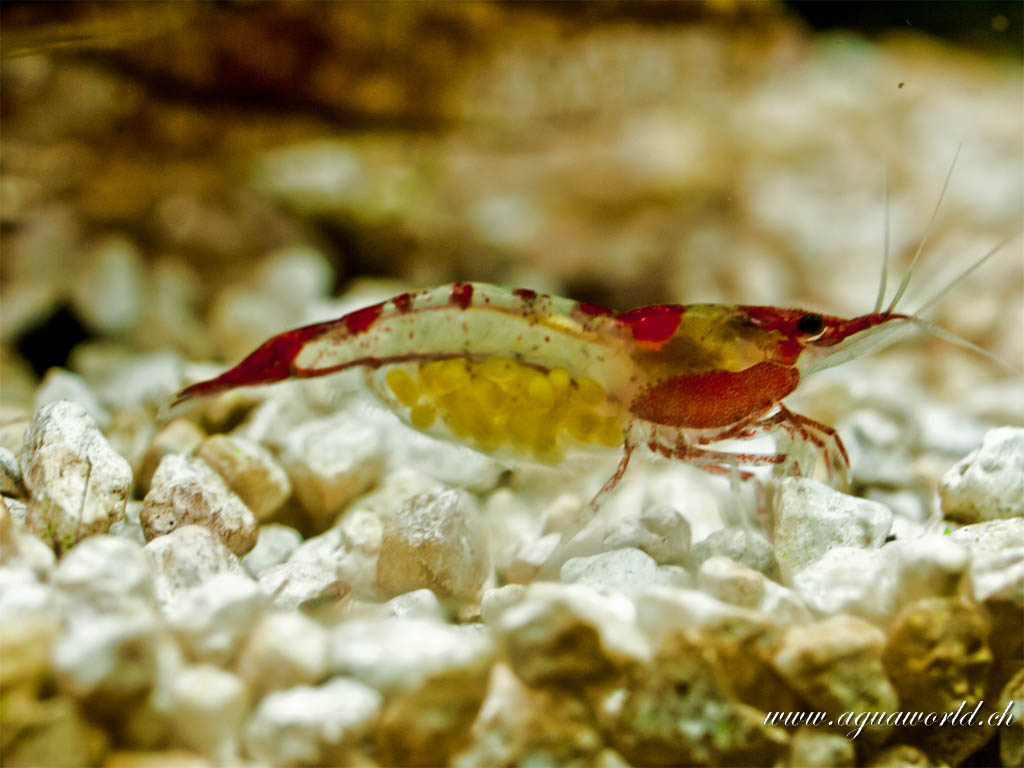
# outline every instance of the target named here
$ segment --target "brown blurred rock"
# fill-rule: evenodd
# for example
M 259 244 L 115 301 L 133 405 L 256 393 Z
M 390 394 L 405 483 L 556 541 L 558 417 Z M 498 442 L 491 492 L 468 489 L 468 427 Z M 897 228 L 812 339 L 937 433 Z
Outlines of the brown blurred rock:
M 765 726 L 763 713 L 736 700 L 715 672 L 713 657 L 697 642 L 680 633 L 662 648 L 650 665 L 637 665 L 625 678 L 621 692 L 611 694 L 617 701 L 608 702 L 602 725 L 607 737 L 629 762 L 645 765 L 692 765 L 696 764 L 759 765 L 771 764 L 786 752 L 790 738 L 783 729 Z
M 554 688 L 542 689 L 531 688 L 520 681 L 507 665 L 499 663 L 492 669 L 486 697 L 469 734 L 469 742 L 465 749 L 453 757 L 452 764 L 457 768 L 473 768 L 480 765 L 499 766 L 522 765 L 526 759 L 546 759 L 551 765 L 589 765 L 604 743 L 586 703 Z
M 953 598 L 932 598 L 913 603 L 900 613 L 889 628 L 883 660 L 887 672 L 900 697 L 900 706 L 903 710 L 941 713 L 954 712 L 963 704 L 964 711 L 971 711 L 983 700 L 993 657 L 988 645 L 989 623 L 982 611 L 975 605 Z M 900 728 L 900 738 L 920 747 L 934 759 L 957 765 L 994 735 L 994 728 L 962 726 Z M 993 711 L 993 703 L 987 702 L 978 713 L 982 719 Z
M 882 661 L 885 636 L 883 632 L 864 620 L 850 616 L 838 615 L 807 625 L 792 627 L 785 632 L 773 658 L 774 667 L 793 689 L 815 709 L 826 711 L 835 719 L 847 712 L 858 714 L 878 711 L 893 712 L 899 708 L 898 696 L 886 676 Z M 864 729 L 863 738 L 878 741 L 887 735 L 887 728 L 872 726 Z

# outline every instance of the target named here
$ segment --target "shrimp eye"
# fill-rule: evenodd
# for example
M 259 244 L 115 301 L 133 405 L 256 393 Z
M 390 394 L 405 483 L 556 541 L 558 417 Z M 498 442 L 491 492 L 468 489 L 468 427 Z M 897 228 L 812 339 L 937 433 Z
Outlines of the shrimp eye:
M 797 323 L 798 329 L 803 333 L 812 336 L 820 334 L 824 329 L 824 319 L 820 314 L 814 313 L 807 313 L 800 317 Z

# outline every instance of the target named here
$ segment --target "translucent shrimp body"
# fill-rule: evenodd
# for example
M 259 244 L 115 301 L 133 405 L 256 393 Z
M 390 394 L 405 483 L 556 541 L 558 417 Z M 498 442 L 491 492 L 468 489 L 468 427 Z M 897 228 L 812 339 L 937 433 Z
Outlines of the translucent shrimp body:
M 174 404 L 241 386 L 320 376 L 355 367 L 365 369 L 371 385 L 398 415 L 416 429 L 501 457 L 559 463 L 572 448 L 605 450 L 621 446 L 623 460 L 598 497 L 615 487 L 637 446 L 720 473 L 734 471 L 737 464 L 767 465 L 786 462 L 785 455 L 724 453 L 704 447 L 710 443 L 780 431 L 822 453 L 829 471 L 849 467 L 845 450 L 833 428 L 787 410 L 782 401 L 798 387 L 802 376 L 882 348 L 921 328 L 971 348 L 976 348 L 915 316 L 896 313 L 895 306 L 909 279 L 909 270 L 889 308 L 850 319 L 768 306 L 694 305 L 654 305 L 621 312 L 525 290 L 475 283 L 457 283 L 417 293 L 407 293 L 329 321 L 288 331 L 268 340 L 237 365 L 216 378 L 189 386 L 178 395 Z M 954 282 L 981 265 L 1009 240 L 978 260 Z

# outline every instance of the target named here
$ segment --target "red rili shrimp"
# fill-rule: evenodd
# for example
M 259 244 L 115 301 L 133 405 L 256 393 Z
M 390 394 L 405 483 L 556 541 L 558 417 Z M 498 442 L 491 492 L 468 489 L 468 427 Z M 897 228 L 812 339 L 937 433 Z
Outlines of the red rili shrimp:
M 1008 239 L 982 257 L 912 315 L 895 312 L 910 279 L 913 262 L 887 307 L 883 309 L 885 266 L 875 308 L 865 315 L 847 318 L 779 307 L 711 304 L 646 306 L 623 312 L 526 290 L 476 283 L 457 283 L 420 292 L 403 294 L 336 319 L 291 330 L 271 338 L 234 367 L 216 378 L 188 386 L 174 403 L 243 386 L 326 375 L 354 367 L 364 368 L 373 387 L 406 423 L 433 436 L 459 441 L 488 454 L 558 464 L 570 448 L 622 448 L 622 460 L 593 503 L 617 484 L 637 446 L 717 472 L 731 472 L 737 464 L 766 465 L 786 462 L 785 454 L 736 454 L 707 449 L 709 443 L 782 431 L 825 456 L 826 466 L 844 471 L 850 462 L 835 429 L 789 410 L 783 402 L 808 374 L 875 351 L 921 329 L 987 354 L 918 316 L 950 288 L 997 252 Z

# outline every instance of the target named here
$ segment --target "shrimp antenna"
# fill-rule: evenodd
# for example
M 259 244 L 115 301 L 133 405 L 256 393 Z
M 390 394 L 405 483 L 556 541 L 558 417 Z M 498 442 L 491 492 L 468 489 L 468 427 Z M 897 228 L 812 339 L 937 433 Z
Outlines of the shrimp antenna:
M 889 314 L 893 312 L 908 286 L 913 270 L 932 232 L 932 227 L 948 186 L 959 155 L 963 145 L 959 144 L 957 148 L 935 207 L 927 226 L 922 240 L 894 296 L 885 313 Z
M 884 178 L 884 235 L 883 258 L 879 288 L 873 312 L 878 313 L 882 306 L 887 284 L 887 277 L 889 257 L 890 239 L 890 211 L 889 188 L 889 171 L 888 164 L 886 164 Z
M 931 322 L 915 316 L 905 318 L 908 322 L 943 340 L 972 351 L 990 360 L 1009 373 L 1016 373 L 1015 368 L 987 350 Z
M 919 307 L 912 315 L 919 316 L 930 308 L 942 298 L 947 292 L 973 272 L 1020 235 L 1023 230 L 1019 230 L 996 245 L 957 276 Z

